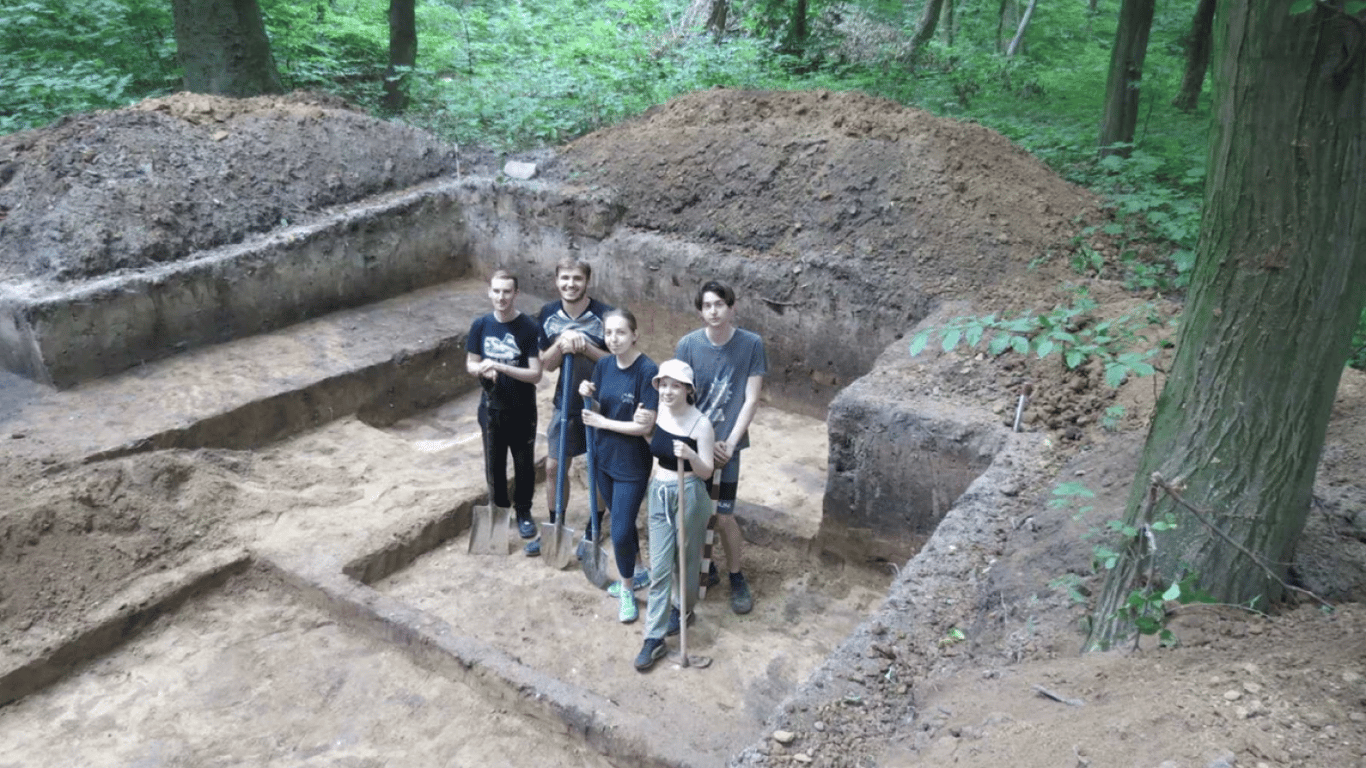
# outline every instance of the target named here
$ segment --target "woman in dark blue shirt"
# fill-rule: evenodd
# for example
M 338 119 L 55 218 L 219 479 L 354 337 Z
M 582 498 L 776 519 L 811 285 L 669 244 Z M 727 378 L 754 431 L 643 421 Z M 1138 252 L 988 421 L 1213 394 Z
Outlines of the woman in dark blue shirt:
M 597 490 L 610 507 L 611 531 L 616 564 L 623 580 L 609 589 L 620 602 L 619 618 L 622 623 L 634 622 L 639 616 L 633 593 L 635 571 L 639 550 L 636 520 L 650 479 L 651 455 L 644 437 L 652 429 L 659 395 L 651 383 L 658 370 L 657 364 L 635 347 L 638 339 L 636 318 L 628 309 L 614 309 L 604 316 L 604 339 L 610 355 L 598 361 L 590 378 L 580 386 L 580 395 L 597 398 L 598 408 L 583 412 L 584 425 L 595 431 L 594 447 Z

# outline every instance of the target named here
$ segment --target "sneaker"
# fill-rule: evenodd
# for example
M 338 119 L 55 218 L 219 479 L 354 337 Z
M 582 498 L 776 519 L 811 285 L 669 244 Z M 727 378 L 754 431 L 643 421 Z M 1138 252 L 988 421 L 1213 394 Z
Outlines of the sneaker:
M 531 518 L 527 517 L 518 520 L 518 528 L 519 534 L 522 539 L 530 539 L 535 538 L 537 526 Z
M 730 604 L 734 613 L 741 615 L 751 612 L 753 608 L 753 598 L 743 573 L 730 574 L 731 587 L 730 594 Z
M 701 579 L 701 586 L 705 588 L 713 587 L 720 583 L 719 573 L 715 562 L 712 562 L 706 576 Z
M 666 636 L 675 636 L 679 634 L 681 630 L 680 611 L 678 608 L 672 608 L 670 614 L 666 631 Z M 689 612 L 687 616 L 687 623 L 690 627 L 695 621 L 695 612 Z
M 619 622 L 626 624 L 634 622 L 638 619 L 639 614 L 634 595 L 632 591 L 619 589 Z
M 537 539 L 529 542 L 524 548 L 524 552 L 527 557 L 537 557 L 541 555 L 541 543 L 539 539 Z
M 649 585 L 651 576 L 649 570 L 643 566 L 637 566 L 633 576 L 633 590 L 639 590 Z
M 650 669 L 656 661 L 667 654 L 667 648 L 663 639 L 647 638 L 634 663 L 635 668 L 640 672 L 644 672 Z

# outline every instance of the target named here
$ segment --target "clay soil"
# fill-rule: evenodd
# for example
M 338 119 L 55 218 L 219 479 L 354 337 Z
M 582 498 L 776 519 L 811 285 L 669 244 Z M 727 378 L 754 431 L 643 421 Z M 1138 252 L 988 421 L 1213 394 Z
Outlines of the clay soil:
M 1333 612 L 1301 604 L 1262 617 L 1229 609 L 1186 610 L 1173 618 L 1182 647 L 1078 657 L 1080 608 L 1052 580 L 1071 572 L 1093 587 L 1087 526 L 1119 514 L 1160 378 L 1104 387 L 1100 370 L 1066 371 L 1053 360 L 1028 362 L 961 352 L 928 354 L 897 369 L 916 386 L 1011 418 L 1018 385 L 1031 380 L 1038 390 L 1024 421 L 1048 448 L 1008 494 L 1020 507 L 992 567 L 997 605 L 981 605 L 974 585 L 936 585 L 935 600 L 975 606 L 976 636 L 921 638 L 923 663 L 881 703 L 846 702 L 789 746 L 767 741 L 750 758 L 780 764 L 809 757 L 818 765 L 1111 766 L 1366 766 L 1366 619 L 1357 603 L 1366 592 L 1365 493 L 1366 381 L 1350 371 L 1341 386 L 1297 571 L 1305 583 L 1338 604 Z M 943 304 L 940 316 L 1047 309 L 1067 301 L 1079 282 L 1098 303 L 1095 316 L 1152 315 L 1154 339 L 1178 305 L 1163 297 L 1131 295 L 1104 281 L 1082 281 L 1065 266 L 1079 223 L 1105 219 L 1098 203 L 993 132 L 853 94 L 716 91 L 687 96 L 562 148 L 530 154 L 551 181 L 614 190 L 629 202 L 628 224 L 709 242 L 785 269 L 791 255 L 816 252 L 849 260 L 850 269 L 877 270 L 888 285 L 912 280 Z M 177 258 L 320 212 L 329 206 L 457 169 L 459 152 L 406 128 L 365 118 L 325 99 L 226 103 L 181 95 L 127 110 L 76 117 L 39 131 L 0 138 L 0 273 L 10 279 L 77 279 Z M 23 659 L 72 635 L 87 616 L 146 578 L 210 550 L 241 545 L 295 510 L 342 510 L 382 486 L 382 467 L 343 467 L 346 449 L 333 445 L 282 468 L 279 452 L 167 452 L 84 466 L 73 456 L 6 457 L 0 470 L 0 657 Z M 1050 487 L 1080 477 L 1100 493 L 1091 522 L 1048 507 Z M 758 594 L 761 605 L 811 566 L 800 558 L 775 557 Z M 870 610 L 861 575 L 828 607 L 802 615 L 818 623 L 822 610 Z M 640 683 L 664 701 L 686 699 L 686 678 L 653 674 Z M 537 662 L 583 673 L 578 650 Z M 493 613 L 471 631 L 493 637 L 510 629 Z M 846 675 L 883 674 L 852 663 Z M 1105 421 L 1107 407 L 1125 405 L 1123 416 Z M 491 170 L 470 157 L 461 170 Z M 408 743 L 426 738 L 414 722 Z

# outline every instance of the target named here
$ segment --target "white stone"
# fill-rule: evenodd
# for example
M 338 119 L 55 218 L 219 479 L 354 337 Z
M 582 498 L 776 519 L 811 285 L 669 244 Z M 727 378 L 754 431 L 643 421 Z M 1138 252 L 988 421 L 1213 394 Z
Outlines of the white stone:
M 794 732 L 783 730 L 775 730 L 772 735 L 773 739 L 780 744 L 786 745 L 790 744 L 795 740 L 796 736 Z
M 521 180 L 528 180 L 535 177 L 537 173 L 537 167 L 535 163 L 531 163 L 518 161 L 508 161 L 503 168 L 503 173 L 508 177 Z

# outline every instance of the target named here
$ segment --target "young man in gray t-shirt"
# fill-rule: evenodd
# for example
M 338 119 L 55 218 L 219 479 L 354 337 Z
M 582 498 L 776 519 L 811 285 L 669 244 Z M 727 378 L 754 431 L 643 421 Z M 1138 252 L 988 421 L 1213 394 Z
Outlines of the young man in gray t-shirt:
M 743 540 L 734 512 L 740 466 L 740 452 L 749 445 L 748 429 L 757 411 L 764 376 L 768 370 L 763 340 L 755 333 L 736 327 L 734 320 L 735 293 L 729 286 L 718 281 L 709 281 L 700 288 L 695 298 L 695 305 L 704 320 L 704 327 L 686 335 L 678 343 L 675 356 L 692 366 L 698 407 L 712 422 L 716 438 L 714 453 L 717 469 L 708 485 L 717 504 L 716 524 L 726 555 L 731 587 L 731 607 L 736 614 L 749 613 L 753 607 L 753 598 L 741 568 L 741 548 Z

